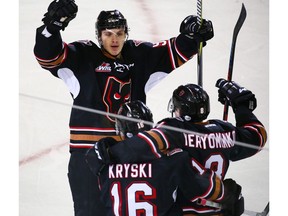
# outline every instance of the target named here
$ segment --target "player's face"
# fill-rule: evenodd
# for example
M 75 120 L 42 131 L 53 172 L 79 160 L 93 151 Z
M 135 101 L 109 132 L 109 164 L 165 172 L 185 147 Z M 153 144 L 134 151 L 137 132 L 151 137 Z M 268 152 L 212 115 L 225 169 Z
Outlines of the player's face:
M 115 56 L 119 55 L 123 47 L 124 43 L 126 39 L 126 34 L 123 28 L 120 29 L 116 28 L 114 29 L 109 29 L 103 30 L 101 36 L 102 44 L 105 50 L 110 54 L 114 56 Z

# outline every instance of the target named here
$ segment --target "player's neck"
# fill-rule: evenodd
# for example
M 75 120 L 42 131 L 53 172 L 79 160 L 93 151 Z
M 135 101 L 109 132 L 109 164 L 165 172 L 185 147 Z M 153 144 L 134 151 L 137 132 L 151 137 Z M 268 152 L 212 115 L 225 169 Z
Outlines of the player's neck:
M 108 52 L 107 50 L 102 47 L 102 51 L 105 56 L 112 59 L 122 59 L 122 55 L 121 52 L 117 55 L 113 55 Z

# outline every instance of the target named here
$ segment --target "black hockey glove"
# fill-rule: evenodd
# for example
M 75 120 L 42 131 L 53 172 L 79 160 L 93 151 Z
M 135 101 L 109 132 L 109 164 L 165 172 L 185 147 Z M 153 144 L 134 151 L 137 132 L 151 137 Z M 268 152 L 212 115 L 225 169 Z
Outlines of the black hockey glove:
M 103 161 L 99 159 L 94 149 L 94 147 L 93 147 L 89 149 L 88 150 L 85 155 L 85 160 L 88 165 L 88 166 L 91 171 L 95 176 L 99 176 L 107 164 L 103 163 Z
M 180 33 L 182 33 L 186 34 L 190 37 L 194 39 L 198 42 L 204 42 L 209 40 L 214 37 L 214 32 L 212 22 L 208 20 L 203 19 L 201 27 L 199 29 L 199 25 L 197 22 L 197 16 L 191 15 L 189 16 L 187 16 L 182 22 L 180 26 Z
M 47 27 L 47 30 L 52 34 L 65 29 L 70 21 L 75 18 L 78 10 L 78 6 L 75 4 L 74 0 L 54 0 L 49 6 L 47 10 L 47 13 L 44 14 L 44 18 L 42 20 Z
M 97 154 L 98 159 L 99 159 L 105 164 L 110 164 L 114 162 L 114 161 L 113 157 L 110 152 L 110 147 L 116 144 L 117 142 L 114 138 L 110 137 L 106 137 L 108 138 L 103 138 L 98 141 L 94 146 L 95 153 Z
M 224 215 L 225 216 L 239 216 L 243 214 L 244 210 L 244 199 L 241 193 L 242 189 L 243 188 L 232 179 L 226 179 L 223 181 L 224 185 L 224 198 L 221 203 Z
M 234 113 L 238 106 L 246 106 L 249 110 L 253 111 L 257 106 L 257 101 L 254 94 L 252 92 L 232 81 L 228 81 L 224 79 L 220 78 L 222 79 L 217 80 L 216 85 L 217 88 L 219 88 L 218 93 L 218 101 L 219 101 L 223 104 L 225 104 L 228 100 L 228 104 L 233 107 Z

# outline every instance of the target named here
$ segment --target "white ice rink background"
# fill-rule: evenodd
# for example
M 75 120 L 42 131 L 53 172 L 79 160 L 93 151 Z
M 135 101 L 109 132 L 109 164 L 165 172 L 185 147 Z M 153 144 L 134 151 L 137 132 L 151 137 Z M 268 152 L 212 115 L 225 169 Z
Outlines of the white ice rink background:
M 68 124 L 72 99 L 66 87 L 62 81 L 53 77 L 49 72 L 42 69 L 35 60 L 33 53 L 36 28 L 42 24 L 41 20 L 51 0 L 19 0 L 19 96 L 19 150 L 19 168 L 19 191 L 18 198 L 12 208 L 19 206 L 19 216 L 48 216 L 55 215 L 68 216 L 73 215 L 73 205 L 67 177 L 67 168 L 69 157 L 69 131 Z M 233 75 L 233 79 L 254 92 L 258 100 L 258 106 L 255 113 L 267 128 L 269 135 L 271 128 L 269 116 L 269 38 L 269 0 L 203 0 L 203 17 L 213 21 L 215 35 L 203 50 L 203 86 L 210 95 L 211 107 L 211 113 L 209 118 L 222 118 L 223 107 L 217 100 L 217 90 L 214 86 L 217 79 L 222 77 L 226 78 L 228 69 L 232 32 L 240 11 L 242 2 L 245 4 L 248 14 L 245 22 L 239 34 L 236 47 Z M 96 41 L 94 25 L 96 18 L 101 10 L 119 9 L 127 19 L 131 31 L 128 38 L 155 42 L 178 35 L 180 22 L 188 15 L 196 13 L 196 0 L 190 0 L 177 1 L 171 0 L 80 0 L 76 1 L 79 11 L 76 17 L 61 35 L 65 42 L 70 42 L 81 39 L 91 39 Z M 241 184 L 245 198 L 246 209 L 261 212 L 270 199 L 270 194 L 269 163 L 270 147 L 271 139 L 266 144 L 267 149 L 252 157 L 232 164 L 226 177 L 231 177 Z M 168 101 L 173 91 L 178 85 L 197 82 L 196 69 L 197 62 L 196 57 L 175 71 L 156 86 L 148 93 L 147 104 L 152 109 L 155 122 L 170 114 L 166 111 Z M 235 122 L 230 109 L 229 120 Z M 277 44 L 281 45 L 282 34 Z M 281 32 L 280 28 L 272 28 Z M 272 115 L 277 118 L 279 113 Z M 7 91 L 6 83 L 4 91 Z

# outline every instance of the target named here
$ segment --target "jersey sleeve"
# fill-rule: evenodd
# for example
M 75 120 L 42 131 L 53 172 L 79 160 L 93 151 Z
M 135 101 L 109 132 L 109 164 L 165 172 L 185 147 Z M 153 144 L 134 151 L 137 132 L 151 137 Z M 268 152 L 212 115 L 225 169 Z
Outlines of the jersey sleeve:
M 158 128 L 154 128 L 148 131 L 141 132 L 131 138 L 125 140 L 118 143 L 111 148 L 111 153 L 117 162 L 122 163 L 129 163 L 144 162 L 162 157 L 162 156 L 167 154 L 167 152 L 177 148 L 181 148 L 179 144 L 183 143 L 184 136 L 181 135 L 181 133 L 174 132 L 165 128 L 162 127 Z
M 170 38 L 170 39 L 153 44 L 153 48 L 149 53 L 150 62 L 155 62 L 155 67 L 153 71 L 168 71 L 168 67 L 173 70 L 181 66 L 182 65 L 194 56 L 197 52 L 197 42 L 191 39 L 182 34 L 181 34 L 176 37 Z M 163 52 L 162 57 L 161 56 L 161 52 Z
M 258 119 L 248 108 L 243 106 L 238 108 L 237 109 L 235 113 L 236 123 L 236 141 L 241 142 L 236 146 L 235 150 L 231 156 L 231 160 L 234 161 L 246 158 L 251 156 L 255 154 L 260 151 L 265 146 L 267 139 L 267 134 L 266 130 L 264 126 Z M 242 142 L 243 143 L 251 145 L 251 147 L 240 146 Z
M 176 37 L 172 37 L 172 38 L 154 43 L 147 42 L 143 41 L 130 40 L 129 43 L 132 49 L 136 48 L 133 52 L 138 59 L 141 59 L 141 65 L 146 68 L 145 72 L 147 72 L 146 76 L 150 77 L 149 76 L 157 72 L 163 72 L 168 74 L 169 73 L 182 65 L 194 56 L 198 52 L 197 45 L 196 41 L 187 37 L 183 34 L 181 34 Z
M 68 44 L 63 41 L 59 32 L 55 33 L 56 34 L 51 34 L 47 31 L 45 26 L 42 26 L 36 29 L 36 41 L 34 47 L 34 54 L 38 62 L 42 68 L 50 71 L 53 75 L 57 76 L 56 70 L 60 67 L 62 68 L 65 67 L 69 68 L 75 72 L 78 72 L 79 65 L 84 65 L 89 63 L 86 62 L 90 59 L 89 55 L 89 51 L 96 45 L 92 42 L 87 40 L 80 41 L 76 41 Z
M 144 162 L 160 158 L 165 154 L 158 148 L 163 144 L 164 145 L 165 141 L 159 134 L 155 138 L 155 133 L 151 131 L 147 131 L 149 132 L 143 132 L 139 133 L 131 138 L 125 140 L 117 143 L 117 144 L 111 147 L 110 151 L 113 156 L 113 157 L 117 163 L 131 163 Z
M 175 48 L 176 53 L 178 58 L 181 61 L 185 62 L 190 59 L 196 54 L 197 54 L 198 50 L 197 42 L 195 40 L 188 37 L 184 34 L 181 34 L 176 37 L 174 42 L 173 45 Z
M 42 68 L 46 69 L 50 69 L 58 66 L 65 60 L 67 53 L 67 46 L 62 40 L 60 33 L 58 32 L 54 34 L 51 34 L 47 31 L 46 26 L 42 26 L 36 29 L 36 41 L 34 47 L 34 54 L 36 58 L 36 59 Z
M 224 188 L 223 183 L 217 175 L 212 171 L 208 169 L 203 168 L 199 171 L 199 166 L 196 170 L 194 166 L 195 160 L 196 159 L 192 160 L 188 155 L 186 151 L 187 157 L 182 156 L 183 160 L 181 167 L 177 167 L 182 174 L 178 174 L 179 180 L 179 188 L 185 197 L 192 202 L 196 202 L 199 200 L 207 200 L 214 201 L 218 202 L 222 200 L 224 195 Z
M 167 53 L 167 58 L 168 60 L 167 65 L 170 65 L 172 69 L 173 70 L 181 66 L 182 65 L 194 56 L 197 52 L 197 44 L 195 41 L 188 38 L 184 35 L 180 34 L 178 37 L 172 38 L 161 43 L 154 44 L 153 48 L 158 49 L 164 46 Z M 160 63 L 158 66 L 159 68 L 156 69 L 156 71 L 163 71 L 163 69 L 159 67 L 164 65 Z M 153 52 L 152 55 L 150 56 L 153 56 Z M 162 60 L 163 62 L 163 59 L 159 59 Z

